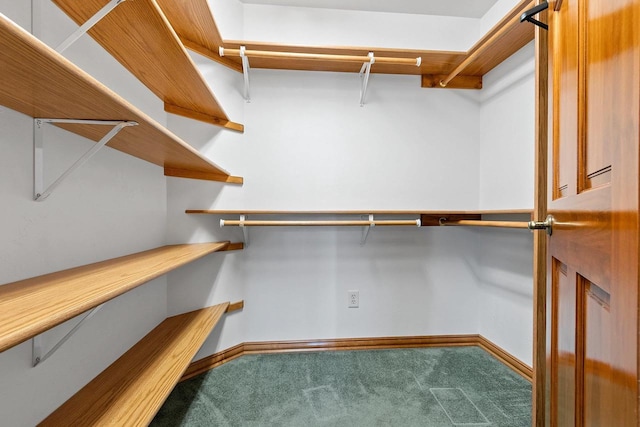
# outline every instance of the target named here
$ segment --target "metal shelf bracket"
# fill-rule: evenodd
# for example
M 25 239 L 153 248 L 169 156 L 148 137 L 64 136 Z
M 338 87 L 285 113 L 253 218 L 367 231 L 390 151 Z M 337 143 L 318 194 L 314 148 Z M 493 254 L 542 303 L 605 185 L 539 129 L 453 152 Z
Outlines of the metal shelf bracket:
M 374 216 L 372 213 L 367 216 L 360 217 L 364 220 L 368 220 L 371 224 L 362 228 L 362 235 L 360 245 L 363 246 L 366 242 L 370 230 L 374 227 L 375 227 Z
M 69 47 L 83 35 L 88 31 L 98 22 L 108 14 L 116 7 L 127 0 L 111 0 L 102 8 L 71 34 L 54 49 L 59 53 L 61 53 Z
M 249 76 L 250 68 L 249 59 L 246 55 L 246 46 L 240 46 L 239 53 L 242 63 L 243 74 L 244 80 L 244 97 L 246 102 L 249 103 L 251 102 L 250 93 L 250 80 Z M 225 55 L 225 49 L 221 46 L 219 49 L 219 56 L 224 57 Z
M 126 127 L 139 125 L 134 121 L 111 121 L 89 120 L 63 119 L 35 118 L 34 121 L 34 201 L 44 201 L 60 183 L 75 170 L 81 166 L 94 155 L 116 135 L 121 130 Z M 113 126 L 113 128 L 89 150 L 83 155 L 51 184 L 46 189 L 44 182 L 44 159 L 43 128 L 46 123 L 57 123 Z
M 62 338 L 49 350 L 46 354 L 42 355 L 43 351 L 42 334 L 36 336 L 32 338 L 32 366 L 35 367 L 43 362 L 51 356 L 70 338 L 71 338 L 83 324 L 97 313 L 106 303 L 104 303 L 88 311 L 81 320 Z
M 368 85 L 371 67 L 371 65 L 375 63 L 375 58 L 373 52 L 369 52 L 367 56 L 371 59 L 367 62 L 363 63 L 359 75 L 361 80 L 360 95 L 360 107 L 364 106 L 364 102 Z

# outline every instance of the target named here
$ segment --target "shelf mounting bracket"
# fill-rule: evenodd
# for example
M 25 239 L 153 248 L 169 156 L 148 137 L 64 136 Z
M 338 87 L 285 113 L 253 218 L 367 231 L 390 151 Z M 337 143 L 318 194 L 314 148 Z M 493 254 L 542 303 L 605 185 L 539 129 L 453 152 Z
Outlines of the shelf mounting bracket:
M 34 118 L 34 201 L 44 201 L 60 183 L 68 176 L 93 156 L 119 132 L 125 127 L 139 125 L 134 121 L 105 121 L 97 120 Z M 45 188 L 44 179 L 44 159 L 43 128 L 45 123 L 57 123 L 113 126 L 113 128 L 104 136 L 89 150 L 55 180 L 52 184 Z
M 97 313 L 106 303 L 100 305 L 95 307 L 85 314 L 83 318 L 63 337 L 45 354 L 43 356 L 42 334 L 36 336 L 32 338 L 32 366 L 34 367 L 43 362 L 51 356 L 70 338 L 78 331 L 83 324 Z
M 374 227 L 375 227 L 374 216 L 373 214 L 369 214 L 367 218 L 367 216 L 364 216 L 360 217 L 364 220 L 368 219 L 370 223 L 368 226 L 364 226 L 362 229 L 362 235 L 360 245 L 363 246 L 366 242 L 370 230 Z
M 246 55 L 246 46 L 240 46 L 239 53 L 242 63 L 243 74 L 244 80 L 244 97 L 246 102 L 249 103 L 251 102 L 249 89 L 250 89 L 249 73 L 250 71 L 249 59 Z M 219 56 L 224 57 L 225 55 L 224 51 L 225 51 L 224 47 L 220 46 L 219 49 Z
M 244 243 L 245 247 L 248 247 L 249 243 L 249 231 L 247 227 L 242 223 L 240 225 L 243 233 Z M 243 222 L 246 220 L 246 215 L 240 215 L 240 221 Z
M 59 53 L 61 53 L 69 47 L 83 35 L 88 31 L 98 22 L 108 14 L 116 7 L 127 0 L 111 0 L 102 8 L 71 34 L 54 49 Z
M 371 65 L 375 63 L 375 58 L 373 52 L 369 52 L 368 57 L 370 58 L 368 62 L 363 63 L 359 75 L 361 80 L 360 95 L 360 107 L 364 106 L 364 102 L 368 85 L 371 67 Z

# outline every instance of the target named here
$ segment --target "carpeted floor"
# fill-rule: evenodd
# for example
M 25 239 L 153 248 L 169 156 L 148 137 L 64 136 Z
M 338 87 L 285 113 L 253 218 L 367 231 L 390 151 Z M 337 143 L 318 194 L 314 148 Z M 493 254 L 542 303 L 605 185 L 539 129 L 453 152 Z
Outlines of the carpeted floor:
M 529 427 L 531 423 L 531 384 L 478 347 L 452 347 L 390 350 L 325 352 L 243 356 L 197 377 L 178 384 L 153 421 L 152 426 L 363 426 L 423 426 L 427 427 L 462 426 L 488 426 Z

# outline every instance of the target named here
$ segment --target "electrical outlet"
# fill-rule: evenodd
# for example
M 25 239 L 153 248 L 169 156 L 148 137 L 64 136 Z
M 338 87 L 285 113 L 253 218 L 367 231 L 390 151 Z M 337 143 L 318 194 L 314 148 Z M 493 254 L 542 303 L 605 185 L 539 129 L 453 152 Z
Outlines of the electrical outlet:
M 357 290 L 350 290 L 346 293 L 348 293 L 348 308 L 358 308 L 359 306 L 359 291 Z

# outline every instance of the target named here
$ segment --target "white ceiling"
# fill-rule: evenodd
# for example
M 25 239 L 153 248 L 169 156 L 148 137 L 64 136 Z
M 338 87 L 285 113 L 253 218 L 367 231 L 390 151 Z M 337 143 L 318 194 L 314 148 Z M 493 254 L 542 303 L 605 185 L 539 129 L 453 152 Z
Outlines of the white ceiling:
M 286 6 L 368 11 L 436 15 L 477 18 L 482 17 L 498 0 L 240 0 L 241 3 Z

